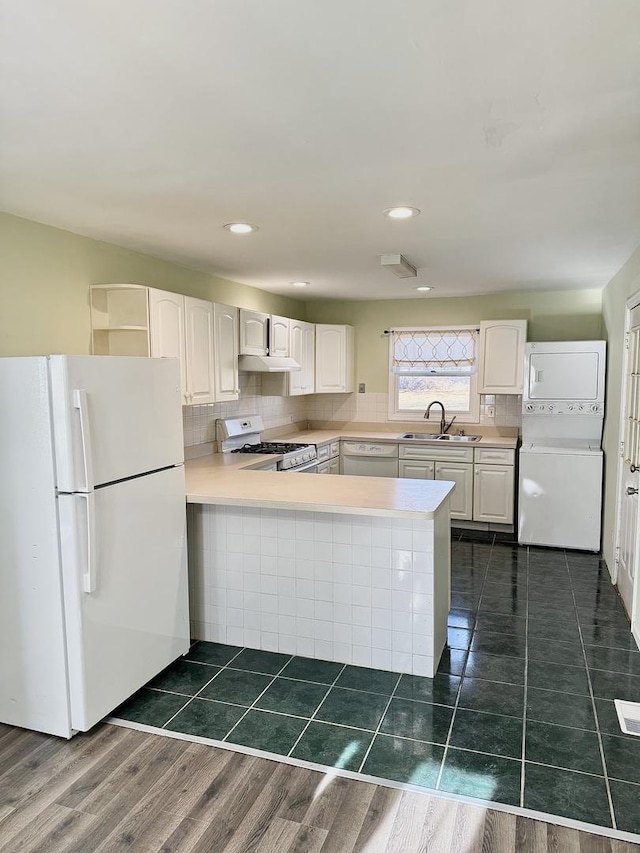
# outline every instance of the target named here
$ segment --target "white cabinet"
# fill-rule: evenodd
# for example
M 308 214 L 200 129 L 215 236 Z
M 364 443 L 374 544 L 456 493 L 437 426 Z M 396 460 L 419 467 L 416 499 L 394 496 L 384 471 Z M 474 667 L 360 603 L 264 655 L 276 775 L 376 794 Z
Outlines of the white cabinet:
M 289 395 L 301 395 L 314 393 L 315 383 L 315 328 L 313 324 L 297 320 L 290 320 L 290 346 L 289 355 L 302 366 L 300 371 L 293 371 L 287 375 Z
M 354 377 L 354 331 L 352 326 L 325 324 L 316 324 L 316 342 L 315 393 L 335 393 L 352 392 L 355 386 Z
M 184 404 L 189 404 L 186 374 L 185 343 L 185 296 L 151 288 L 148 292 L 150 323 L 150 356 L 155 357 L 174 357 L 180 359 L 181 383 Z
M 270 315 L 245 309 L 240 309 L 240 354 L 264 356 L 268 354 L 269 340 L 269 323 Z
M 119 355 L 148 357 L 150 353 L 149 324 L 149 311 L 146 285 L 115 284 L 111 285 L 91 285 L 90 296 L 92 338 L 92 354 L 97 355 Z
M 149 288 L 150 340 L 150 353 L 152 357 L 175 357 L 180 360 L 183 398 L 185 405 L 191 405 L 214 402 L 213 337 L 213 305 L 207 301 Z
M 473 515 L 473 466 L 469 464 L 452 462 L 436 462 L 434 479 L 452 481 L 456 483 L 456 487 L 450 497 L 450 510 L 452 519 L 459 519 L 470 520 Z
M 334 441 L 321 445 L 317 445 L 317 455 L 318 463 L 317 473 L 326 474 L 340 474 L 340 441 Z
M 287 318 L 271 315 L 269 322 L 269 356 L 288 357 L 290 352 L 290 343 L 289 339 L 290 333 L 290 320 Z
M 473 520 L 505 524 L 514 524 L 515 453 L 512 449 L 490 448 L 476 448 L 474 470 L 474 503 Z
M 214 317 L 214 385 L 216 402 L 224 402 L 239 400 L 238 357 L 238 322 L 239 308 L 215 303 L 213 307 Z
M 185 296 L 185 362 L 186 382 L 189 405 L 212 403 L 215 399 L 214 376 L 213 310 L 213 303 Z
M 456 487 L 450 497 L 450 510 L 452 519 L 471 520 L 473 512 L 473 449 L 462 447 L 438 447 L 426 444 L 400 444 L 399 449 L 399 476 L 405 478 L 446 480 L 456 482 Z
M 523 386 L 524 348 L 526 340 L 527 320 L 506 320 L 504 321 L 484 321 L 480 323 L 478 363 L 479 365 L 478 392 L 484 394 L 521 394 Z

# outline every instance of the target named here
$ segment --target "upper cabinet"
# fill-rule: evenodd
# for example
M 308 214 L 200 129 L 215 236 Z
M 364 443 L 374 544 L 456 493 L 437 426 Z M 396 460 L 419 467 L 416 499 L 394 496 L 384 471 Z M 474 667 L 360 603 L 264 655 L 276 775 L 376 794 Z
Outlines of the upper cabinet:
M 150 339 L 150 354 L 154 357 L 176 357 L 180 359 L 183 399 L 186 406 L 214 402 L 213 306 L 210 302 L 150 288 L 149 293 Z
M 278 396 L 286 395 L 293 396 L 310 394 L 314 393 L 315 381 L 315 325 L 299 320 L 288 320 L 289 332 L 288 355 L 300 364 L 301 369 L 288 372 L 276 373 L 265 373 L 262 377 L 262 389 L 264 394 Z
M 213 307 L 214 317 L 214 376 L 215 398 L 216 402 L 227 402 L 239 399 L 238 360 L 238 324 L 239 308 L 215 303 Z
M 526 342 L 527 320 L 505 320 L 503 321 L 482 321 L 480 325 L 478 361 L 479 365 L 478 392 L 482 394 L 521 394 L 523 386 L 524 347 Z
M 315 324 L 316 340 L 315 393 L 331 393 L 352 392 L 355 386 L 354 373 L 354 331 L 351 325 Z
M 287 318 L 271 315 L 269 322 L 269 356 L 288 357 L 290 353 L 290 325 L 291 321 Z
M 238 369 L 238 309 L 140 285 L 91 285 L 92 352 L 101 355 L 131 355 L 178 358 L 180 362 L 183 405 L 192 405 L 235 400 L 239 398 Z
M 245 309 L 240 309 L 240 354 L 264 356 L 268 355 L 269 341 L 269 323 L 270 315 Z

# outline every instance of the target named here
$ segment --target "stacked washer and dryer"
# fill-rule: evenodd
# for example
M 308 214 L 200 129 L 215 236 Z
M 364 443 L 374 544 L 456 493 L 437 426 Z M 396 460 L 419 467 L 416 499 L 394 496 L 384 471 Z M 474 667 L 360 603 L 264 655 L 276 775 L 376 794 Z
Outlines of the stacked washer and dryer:
M 522 413 L 522 444 L 519 456 L 519 482 L 518 543 L 595 551 L 600 551 L 603 457 L 601 446 L 604 411 L 606 346 L 604 340 L 526 344 Z

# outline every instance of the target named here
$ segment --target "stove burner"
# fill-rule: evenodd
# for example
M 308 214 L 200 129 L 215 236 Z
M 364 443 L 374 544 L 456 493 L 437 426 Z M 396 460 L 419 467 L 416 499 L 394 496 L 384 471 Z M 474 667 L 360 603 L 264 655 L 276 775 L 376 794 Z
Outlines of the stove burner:
M 282 454 L 294 452 L 307 446 L 303 444 L 274 442 L 263 442 L 254 444 L 246 444 L 239 448 L 234 449 L 230 452 L 237 453 L 273 454 Z

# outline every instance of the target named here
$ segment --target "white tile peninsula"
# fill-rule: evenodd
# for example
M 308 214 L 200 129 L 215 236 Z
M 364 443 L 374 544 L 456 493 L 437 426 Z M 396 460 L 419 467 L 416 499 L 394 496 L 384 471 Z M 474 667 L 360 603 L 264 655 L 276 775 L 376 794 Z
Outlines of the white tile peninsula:
M 433 677 L 445 644 L 450 597 L 450 538 L 449 495 L 455 484 L 448 482 L 317 475 L 251 470 L 274 457 L 214 454 L 186 462 L 192 633 L 197 638 Z

